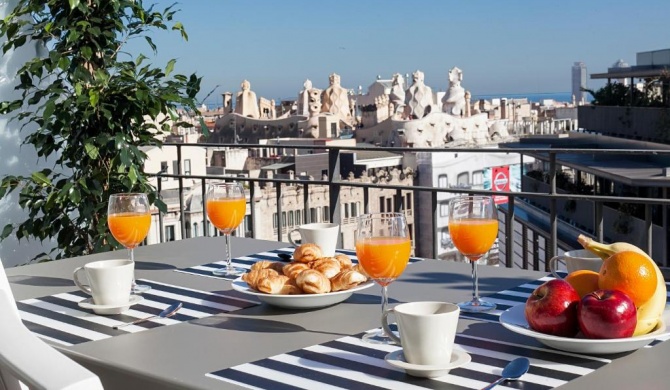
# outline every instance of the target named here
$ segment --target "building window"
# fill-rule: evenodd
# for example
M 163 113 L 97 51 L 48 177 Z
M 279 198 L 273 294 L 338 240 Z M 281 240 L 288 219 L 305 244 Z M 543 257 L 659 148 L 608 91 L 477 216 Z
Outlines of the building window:
M 393 205 L 393 198 L 390 197 L 386 199 L 386 208 L 387 212 L 391 212 L 394 210 Z
M 379 200 L 379 204 L 380 212 L 385 212 L 385 197 L 380 197 Z
M 299 225 L 303 223 L 302 217 L 302 213 L 301 210 L 296 210 L 296 223 Z
M 278 226 L 277 213 L 273 213 L 273 228 L 276 229 L 277 229 Z
M 175 234 L 175 227 L 174 225 L 170 225 L 165 227 L 165 236 L 166 242 L 173 241 L 177 240 L 176 239 Z
M 191 228 L 190 224 L 185 224 L 185 232 L 186 238 L 188 238 L 192 237 L 191 234 Z
M 161 166 L 160 173 L 163 174 L 168 174 L 168 163 L 167 161 L 163 161 L 161 162 Z M 165 177 L 161 179 L 164 181 L 168 180 L 169 179 Z
M 244 220 L 244 225 L 245 237 L 253 237 L 253 233 L 251 230 L 251 216 L 249 215 L 245 215 Z
M 406 210 L 411 210 L 412 208 L 412 193 L 407 193 L 406 195 L 406 199 L 405 206 Z
M 288 216 L 289 220 L 288 222 L 288 226 L 293 226 L 294 224 L 294 213 L 293 211 L 289 211 Z
M 286 212 L 282 212 L 282 228 L 286 228 L 287 224 L 287 214 Z
M 440 242 L 442 247 L 445 248 L 449 247 L 451 245 L 451 241 L 448 228 L 443 228 L 440 232 Z
M 189 159 L 185 159 L 184 162 L 184 175 L 191 175 L 191 160 Z
M 330 219 L 330 213 L 329 206 L 324 206 L 323 209 L 323 221 L 329 221 Z
M 173 174 L 178 175 L 176 174 L 180 174 L 178 165 L 178 161 L 177 160 L 173 160 L 172 162 L 173 168 Z
M 438 176 L 438 187 L 443 188 L 447 188 L 448 186 L 448 177 L 446 174 L 442 174 Z
M 344 216 L 345 218 L 349 218 L 350 216 L 350 205 L 349 203 L 345 203 L 344 206 Z
M 352 203 L 351 204 L 351 216 L 353 217 L 357 217 L 358 215 L 358 210 L 360 206 L 360 202 L 354 202 Z
M 447 202 L 441 202 L 439 205 L 440 213 L 440 217 L 447 217 L 448 215 L 449 203 Z
M 479 170 L 478 171 L 474 171 L 472 174 L 472 184 L 475 185 L 482 185 L 483 183 L 483 171 Z
M 317 220 L 316 208 L 310 208 L 310 223 L 314 223 L 318 221 Z
M 469 177 L 469 173 L 467 172 L 461 172 L 457 177 L 457 185 L 462 186 L 466 186 L 470 184 Z
M 192 228 L 193 233 L 193 237 L 198 237 L 199 232 L 198 229 L 198 223 L 193 223 L 193 230 Z

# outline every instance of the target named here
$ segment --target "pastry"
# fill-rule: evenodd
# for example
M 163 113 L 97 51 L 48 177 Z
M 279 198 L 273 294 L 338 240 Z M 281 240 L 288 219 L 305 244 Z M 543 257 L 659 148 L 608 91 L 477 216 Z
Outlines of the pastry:
M 353 263 L 351 259 L 348 255 L 339 253 L 334 256 L 334 257 L 340 264 L 341 269 L 344 270 L 349 269 L 353 267 Z
M 311 294 L 318 294 L 327 293 L 331 291 L 331 285 L 330 280 L 318 271 L 311 269 L 303 271 L 297 276 L 296 280 L 296 284 L 302 289 L 304 293 Z
M 246 282 L 248 286 L 254 289 L 258 290 L 257 286 L 260 280 L 267 277 L 272 276 L 279 276 L 278 272 L 272 269 L 265 268 L 263 269 L 253 270 L 242 275 L 242 280 Z
M 266 269 L 272 269 L 276 271 L 280 274 L 282 274 L 282 269 L 285 264 L 281 262 L 275 262 L 267 260 L 262 260 L 253 264 L 250 269 L 251 271 L 255 270 Z
M 323 257 L 309 263 L 310 268 L 318 271 L 322 273 L 325 277 L 329 279 L 335 276 L 341 271 L 341 267 L 339 262 L 335 258 L 329 257 Z
M 303 294 L 303 292 L 301 288 L 296 284 L 296 280 L 294 279 L 289 279 L 284 285 L 280 291 L 279 294 L 286 295 L 294 295 Z
M 345 270 L 339 273 L 330 279 L 331 283 L 331 288 L 333 292 L 338 291 L 347 290 L 354 287 L 359 284 L 367 281 L 367 277 L 356 270 L 351 269 L 349 270 Z
M 363 274 L 366 278 L 370 278 L 369 274 L 367 274 L 367 273 L 360 264 L 353 265 L 355 266 L 351 269 Z
M 305 270 L 310 268 L 308 264 L 306 263 L 294 262 L 290 262 L 292 263 L 286 264 L 284 265 L 282 269 L 282 273 L 292 279 L 295 279 L 299 273 Z
M 294 260 L 300 262 L 304 263 L 308 263 L 317 259 L 323 256 L 321 249 L 317 244 L 311 243 L 306 243 L 297 247 L 294 252 L 293 256 Z
M 270 276 L 259 279 L 257 285 L 257 290 L 269 294 L 279 294 L 283 288 L 286 283 L 291 279 L 284 275 L 270 275 Z

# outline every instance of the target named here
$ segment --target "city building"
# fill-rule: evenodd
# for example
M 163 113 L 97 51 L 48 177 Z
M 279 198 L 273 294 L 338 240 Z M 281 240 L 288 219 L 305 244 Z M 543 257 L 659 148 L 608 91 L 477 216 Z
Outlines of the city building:
M 586 93 L 584 90 L 587 86 L 587 70 L 586 65 L 582 62 L 575 62 L 572 68 L 572 94 L 574 99 L 573 103 L 578 104 L 584 104 L 586 101 Z

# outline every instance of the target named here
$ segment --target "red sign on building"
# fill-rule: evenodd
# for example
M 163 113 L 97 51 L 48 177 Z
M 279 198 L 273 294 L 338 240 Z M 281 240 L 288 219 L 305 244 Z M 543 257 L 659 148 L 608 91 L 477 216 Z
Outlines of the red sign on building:
M 510 171 L 509 166 L 500 166 L 498 167 L 491 167 L 491 186 L 493 191 L 510 192 Z M 508 202 L 507 196 L 494 196 L 495 204 L 503 204 Z

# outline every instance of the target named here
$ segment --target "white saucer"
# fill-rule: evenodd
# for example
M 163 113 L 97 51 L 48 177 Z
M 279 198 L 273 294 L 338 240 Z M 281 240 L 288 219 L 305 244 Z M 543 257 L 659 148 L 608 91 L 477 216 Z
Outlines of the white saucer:
M 92 310 L 97 314 L 104 315 L 110 315 L 119 314 L 129 309 L 133 305 L 138 303 L 143 300 L 143 297 L 139 295 L 130 295 L 130 299 L 128 303 L 121 305 L 97 305 L 93 302 L 93 298 L 88 298 L 78 303 L 79 307 Z
M 446 375 L 452 369 L 460 367 L 470 362 L 472 357 L 466 352 L 457 350 L 453 350 L 450 364 L 443 365 L 420 365 L 408 363 L 405 358 L 402 350 L 397 350 L 386 355 L 385 360 L 391 365 L 398 368 L 404 369 L 407 374 L 418 377 L 432 378 Z

